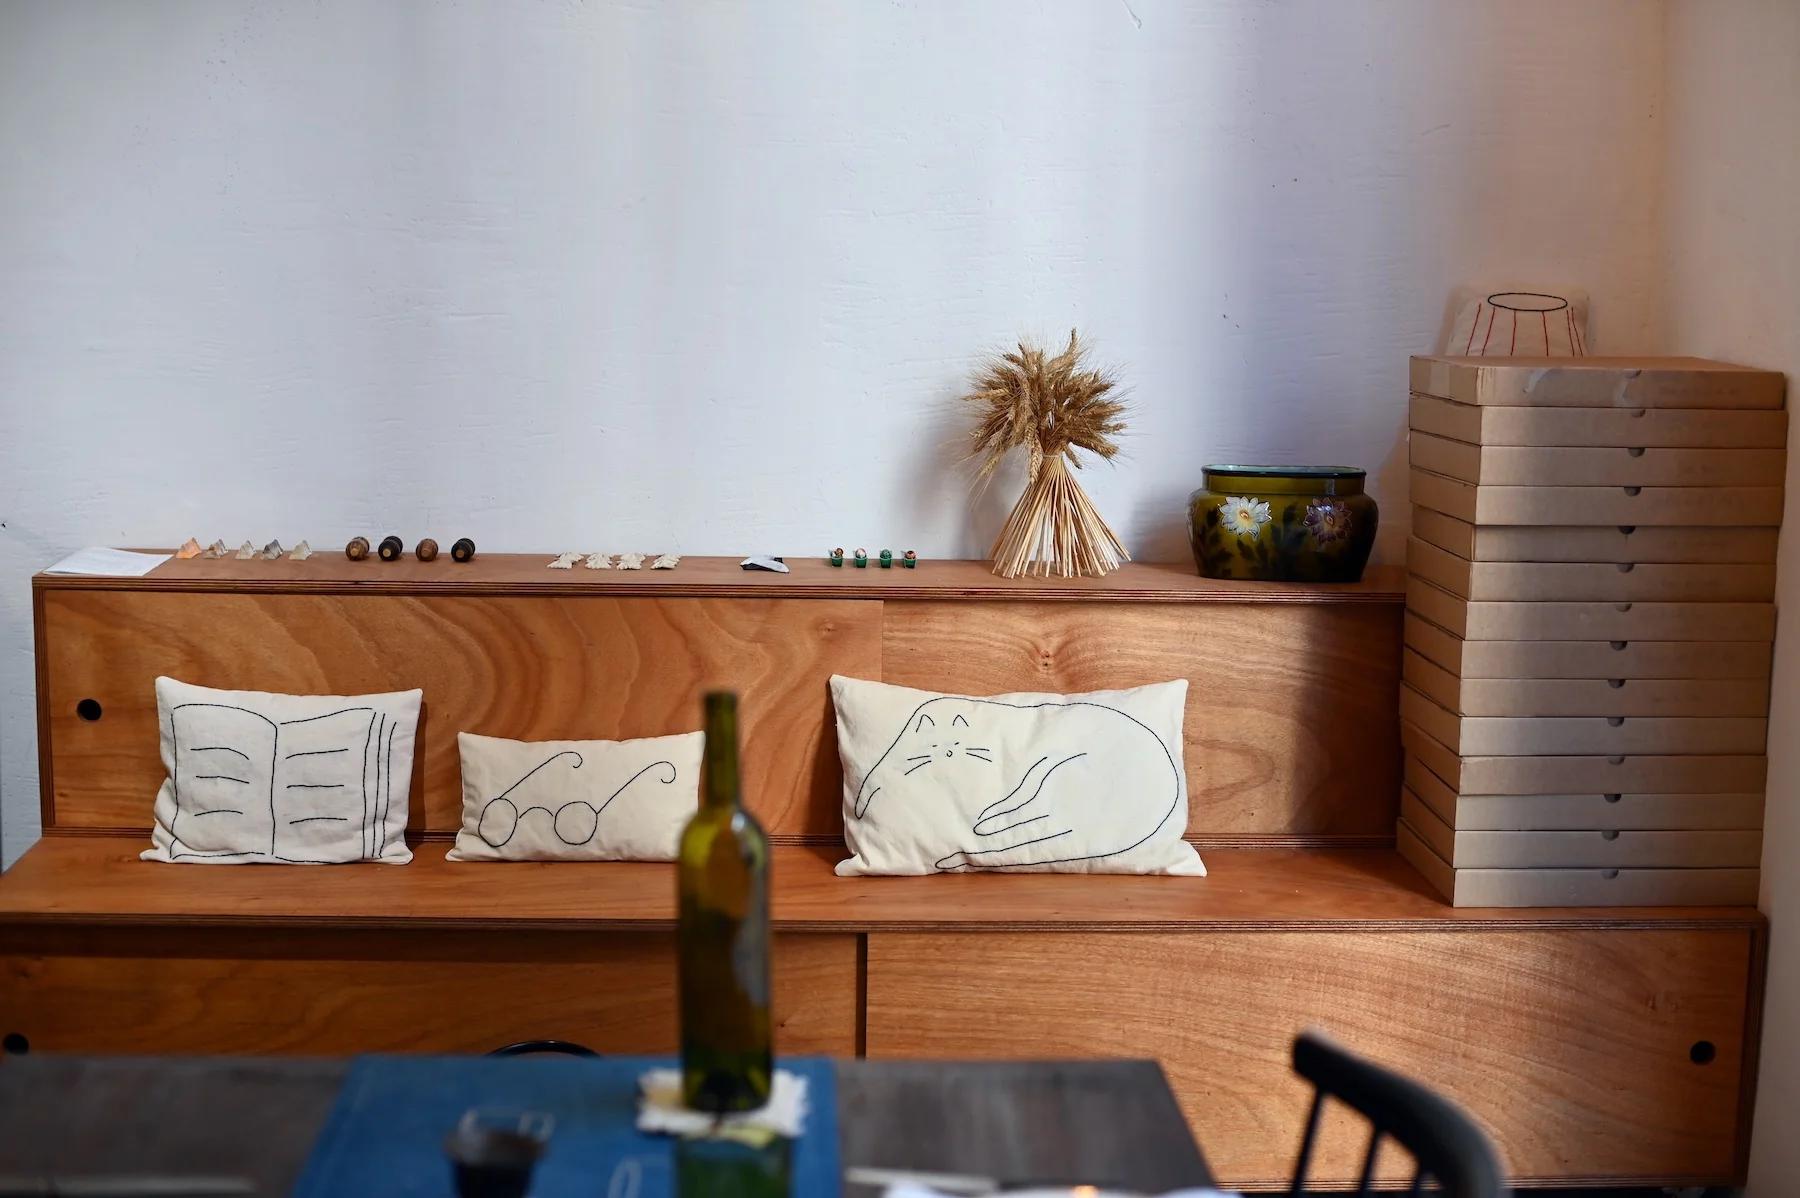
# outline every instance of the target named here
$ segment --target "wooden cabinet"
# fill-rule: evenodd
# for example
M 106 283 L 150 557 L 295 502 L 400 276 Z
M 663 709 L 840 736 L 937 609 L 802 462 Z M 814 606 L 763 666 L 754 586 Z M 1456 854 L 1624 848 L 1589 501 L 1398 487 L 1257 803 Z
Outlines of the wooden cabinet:
M 1209 935 L 1040 933 L 874 935 L 869 942 L 867 1048 L 870 1057 L 1153 1057 L 1161 1061 L 1216 1174 L 1230 1187 L 1266 1188 L 1288 1177 L 1311 1090 L 1291 1073 L 1288 1050 L 1296 1030 L 1319 1026 L 1351 1048 L 1428 1082 L 1467 1106 L 1496 1138 L 1511 1179 L 1527 1183 L 1722 1177 L 1734 1172 L 1754 934 L 1744 930 L 1485 930 L 1477 932 L 1311 932 Z M 1340 1113 L 1326 1125 L 1315 1177 L 1354 1182 L 1367 1132 Z M 1401 1176 L 1404 1162 L 1397 1153 L 1385 1158 L 1384 1176 Z

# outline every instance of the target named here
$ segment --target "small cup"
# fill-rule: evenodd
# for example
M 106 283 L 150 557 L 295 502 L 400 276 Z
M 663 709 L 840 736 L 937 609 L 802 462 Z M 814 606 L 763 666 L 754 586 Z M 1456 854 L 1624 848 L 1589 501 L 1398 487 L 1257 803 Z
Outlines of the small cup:
M 526 1110 L 495 1108 L 473 1108 L 465 1112 L 445 1142 L 445 1150 L 451 1161 L 456 1190 L 460 1198 L 527 1198 L 534 1169 L 545 1152 L 555 1122 L 548 1113 Z

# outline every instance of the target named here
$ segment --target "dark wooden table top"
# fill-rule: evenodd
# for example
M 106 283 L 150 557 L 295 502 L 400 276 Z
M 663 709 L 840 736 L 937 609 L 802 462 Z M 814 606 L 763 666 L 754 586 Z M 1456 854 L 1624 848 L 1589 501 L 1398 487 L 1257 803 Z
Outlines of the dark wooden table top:
M 842 1165 L 847 1169 L 884 1169 L 986 1177 L 1008 1186 L 1037 1182 L 1095 1185 L 1145 1193 L 1212 1184 L 1210 1174 L 1157 1064 L 1141 1061 L 972 1063 L 837 1061 Z M 303 1165 L 347 1069 L 347 1061 L 274 1058 L 103 1059 L 29 1056 L 0 1058 L 0 1178 L 142 1174 L 249 1178 L 263 1194 L 285 1194 Z M 846 1196 L 869 1192 L 846 1184 Z

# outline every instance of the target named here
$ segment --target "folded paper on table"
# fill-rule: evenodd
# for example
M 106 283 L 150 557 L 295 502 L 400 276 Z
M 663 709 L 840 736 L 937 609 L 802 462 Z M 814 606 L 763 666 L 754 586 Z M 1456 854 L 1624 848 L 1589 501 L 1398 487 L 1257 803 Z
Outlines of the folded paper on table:
M 148 553 L 102 547 L 88 547 L 72 553 L 44 571 L 49 574 L 96 576 L 142 577 L 170 559 L 170 554 Z

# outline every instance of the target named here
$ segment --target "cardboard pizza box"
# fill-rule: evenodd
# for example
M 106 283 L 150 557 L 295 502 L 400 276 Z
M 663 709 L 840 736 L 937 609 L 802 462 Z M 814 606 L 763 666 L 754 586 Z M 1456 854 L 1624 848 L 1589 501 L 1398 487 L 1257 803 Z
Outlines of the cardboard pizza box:
M 1430 770 L 1419 755 L 1405 754 L 1405 786 L 1450 827 L 1462 830 L 1647 829 L 1761 829 L 1765 797 L 1761 792 L 1736 794 L 1610 793 L 1519 795 L 1460 794 Z
M 1773 527 L 1781 524 L 1783 496 L 1782 486 L 1676 487 L 1636 486 L 1490 486 L 1473 484 L 1413 467 L 1409 472 L 1412 502 L 1474 524 L 1548 526 L 1634 525 Z
M 1404 620 L 1404 646 L 1455 676 L 1465 679 L 1737 679 L 1755 681 L 1764 692 L 1771 672 L 1772 646 L 1771 642 L 1733 641 L 1494 641 L 1466 640 L 1409 611 Z
M 1761 860 L 1762 832 L 1752 829 L 1602 829 L 1480 830 L 1455 828 L 1443 821 L 1408 789 L 1402 793 L 1401 817 L 1442 860 L 1457 868 L 1571 868 L 1604 867 L 1757 868 Z
M 1414 392 L 1409 399 L 1409 423 L 1412 430 L 1479 445 L 1508 446 L 1643 448 L 1786 448 L 1788 415 L 1784 410 L 1763 410 L 1579 407 L 1575 408 L 1483 406 L 1456 402 Z
M 1428 621 L 1467 640 L 1745 641 L 1768 642 L 1774 638 L 1775 608 L 1769 603 L 1619 602 L 1543 602 L 1477 601 L 1460 598 L 1416 576 L 1408 577 L 1405 607 Z
M 1459 716 L 1404 682 L 1401 688 L 1401 716 L 1459 754 L 1470 756 L 1553 756 L 1675 754 L 1760 754 L 1766 750 L 1767 719 L 1752 717 L 1494 717 Z
M 1728 755 L 1669 754 L 1553 755 L 1525 756 L 1461 755 L 1410 720 L 1401 721 L 1402 746 L 1459 793 L 1491 795 L 1547 795 L 1577 793 L 1761 794 L 1766 784 L 1766 758 L 1759 753 Z
M 1635 525 L 1549 526 L 1475 525 L 1430 508 L 1414 505 L 1412 511 L 1412 535 L 1466 560 L 1484 562 L 1565 563 L 1595 564 L 1691 563 L 1774 564 L 1780 530 L 1774 527 L 1720 527 Z
M 1775 597 L 1775 564 L 1730 564 L 1483 562 L 1469 561 L 1415 536 L 1408 540 L 1407 565 L 1410 572 L 1463 599 L 1532 601 L 1720 601 L 1767 602 Z
M 1785 450 L 1772 448 L 1558 447 L 1483 446 L 1414 430 L 1409 439 L 1410 466 L 1471 484 L 1504 486 L 1645 487 L 1781 486 L 1785 478 Z
M 1456 868 L 1438 856 L 1403 819 L 1397 826 L 1396 842 L 1400 853 L 1453 907 L 1468 907 L 1735 906 L 1753 906 L 1758 899 L 1759 871 L 1754 868 L 1642 868 L 1518 869 Z
M 1648 409 L 1779 409 L 1784 405 L 1785 379 L 1781 373 L 1693 357 L 1594 357 L 1574 358 L 1441 356 L 1413 356 L 1409 373 L 1410 391 L 1465 404 L 1503 406 Z
M 1484 679 L 1460 677 L 1409 649 L 1403 652 L 1403 680 L 1449 711 L 1465 716 L 1522 717 L 1592 717 L 1639 716 L 1762 717 L 1768 713 L 1769 687 L 1767 680 L 1717 679 Z

